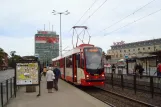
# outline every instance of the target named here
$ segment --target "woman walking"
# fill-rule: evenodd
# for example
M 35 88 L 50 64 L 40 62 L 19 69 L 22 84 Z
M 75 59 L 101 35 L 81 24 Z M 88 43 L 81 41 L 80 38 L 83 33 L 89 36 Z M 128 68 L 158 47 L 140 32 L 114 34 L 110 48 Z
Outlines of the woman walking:
M 50 66 L 46 74 L 47 85 L 48 93 L 52 93 L 53 83 L 54 78 L 55 80 L 55 74 L 53 72 L 51 67 Z

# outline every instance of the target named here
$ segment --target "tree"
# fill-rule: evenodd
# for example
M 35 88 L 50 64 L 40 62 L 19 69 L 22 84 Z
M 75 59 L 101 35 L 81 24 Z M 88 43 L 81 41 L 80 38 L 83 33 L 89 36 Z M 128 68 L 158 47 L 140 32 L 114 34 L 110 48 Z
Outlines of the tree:
M 4 55 L 5 53 L 3 49 L 1 47 L 0 50 L 0 65 L 3 65 L 4 62 L 3 61 Z
M 10 54 L 12 57 L 15 55 L 16 51 L 11 51 Z

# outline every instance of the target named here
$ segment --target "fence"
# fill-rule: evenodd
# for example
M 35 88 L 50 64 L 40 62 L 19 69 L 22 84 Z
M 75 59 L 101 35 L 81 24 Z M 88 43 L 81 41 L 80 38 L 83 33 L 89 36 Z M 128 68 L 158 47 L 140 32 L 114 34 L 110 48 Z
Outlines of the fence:
M 16 78 L 13 77 L 11 78 L 6 80 L 0 83 L 0 107 L 3 107 L 8 103 L 9 99 L 10 99 L 14 96 L 12 95 L 16 95 L 16 90 L 17 92 L 15 85 L 14 79 Z
M 140 79 L 140 76 L 136 75 L 128 75 L 120 74 L 120 75 L 118 74 L 106 73 L 106 82 L 107 84 L 111 84 L 113 86 L 111 87 L 116 86 L 122 87 L 122 91 L 125 88 L 133 89 L 135 94 L 136 94 L 137 91 L 142 91 L 150 93 L 148 92 L 150 92 L 152 96 L 153 99 L 153 95 L 156 94 L 161 95 L 161 77 L 153 76 L 142 76 Z

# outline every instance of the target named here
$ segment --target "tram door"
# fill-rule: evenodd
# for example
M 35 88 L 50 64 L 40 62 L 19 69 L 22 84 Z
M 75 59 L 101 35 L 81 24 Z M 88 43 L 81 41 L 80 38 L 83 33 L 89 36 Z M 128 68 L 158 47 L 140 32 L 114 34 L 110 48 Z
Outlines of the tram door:
M 77 64 L 76 66 L 77 63 L 76 58 L 76 54 L 73 54 L 72 57 L 73 61 L 72 62 L 73 67 L 72 65 L 73 73 L 73 82 L 77 82 Z
M 65 69 L 66 67 L 65 58 L 63 58 L 63 67 L 64 77 L 64 81 L 65 79 Z

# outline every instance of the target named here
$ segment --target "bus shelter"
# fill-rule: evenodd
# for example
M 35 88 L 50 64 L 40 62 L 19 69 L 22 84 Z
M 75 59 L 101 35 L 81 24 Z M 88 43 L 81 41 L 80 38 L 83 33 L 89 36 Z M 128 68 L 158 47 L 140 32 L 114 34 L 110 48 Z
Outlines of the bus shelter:
M 138 56 L 131 58 L 126 59 L 126 70 L 127 74 L 132 73 L 133 73 L 135 64 L 138 63 L 139 63 L 143 66 L 144 70 L 144 73 L 147 75 L 154 75 L 152 74 L 156 71 L 157 63 L 157 56 L 155 55 L 147 55 L 145 56 Z

